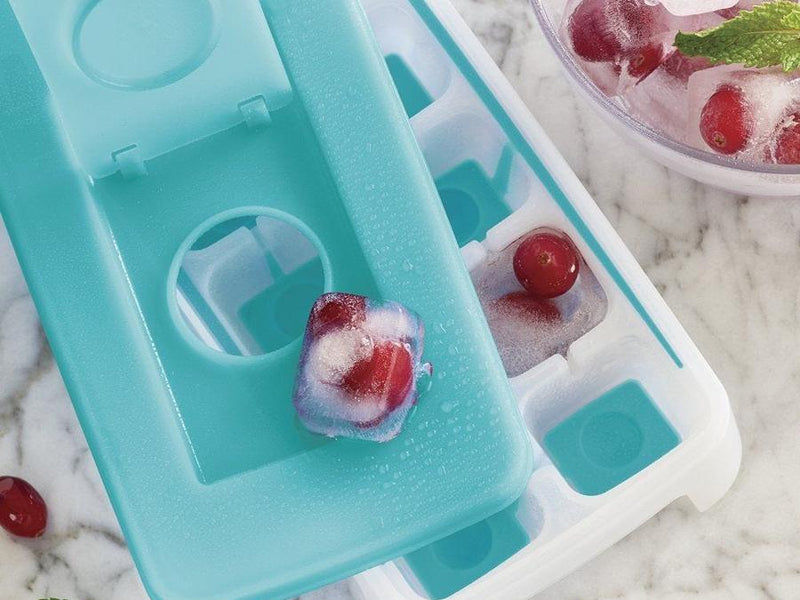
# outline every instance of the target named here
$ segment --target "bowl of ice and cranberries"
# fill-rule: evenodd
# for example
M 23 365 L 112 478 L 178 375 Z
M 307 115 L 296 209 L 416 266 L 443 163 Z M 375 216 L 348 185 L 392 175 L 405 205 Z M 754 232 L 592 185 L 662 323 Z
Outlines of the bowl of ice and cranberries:
M 800 0 L 531 0 L 546 37 L 579 90 L 597 107 L 606 121 L 659 162 L 694 179 L 741 194 L 787 196 L 800 195 Z

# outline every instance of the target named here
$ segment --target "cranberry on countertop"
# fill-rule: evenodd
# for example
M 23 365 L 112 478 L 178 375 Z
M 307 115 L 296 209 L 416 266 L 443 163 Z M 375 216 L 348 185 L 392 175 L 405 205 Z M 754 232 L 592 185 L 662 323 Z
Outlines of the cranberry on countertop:
M 0 526 L 17 537 L 34 538 L 42 535 L 47 526 L 48 512 L 44 500 L 34 487 L 24 480 L 16 477 L 4 476 L 0 478 Z

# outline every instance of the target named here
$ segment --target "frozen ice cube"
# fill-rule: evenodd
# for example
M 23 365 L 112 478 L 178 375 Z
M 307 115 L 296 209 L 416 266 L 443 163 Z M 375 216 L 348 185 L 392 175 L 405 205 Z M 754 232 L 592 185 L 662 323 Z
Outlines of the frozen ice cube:
M 528 236 L 524 236 L 508 247 L 490 257 L 488 261 L 472 272 L 473 280 L 495 342 L 507 373 L 511 378 L 523 374 L 544 360 L 557 354 L 566 355 L 570 345 L 601 322 L 607 312 L 607 299 L 601 286 L 585 262 L 581 262 L 577 280 L 568 293 L 552 299 L 537 298 L 523 289 L 514 271 L 513 259 L 518 248 Z
M 775 129 L 767 144 L 767 151 L 764 159 L 769 162 L 779 164 L 800 165 L 800 100 L 788 108 L 785 116 Z
M 351 294 L 331 293 L 319 298 L 312 309 L 306 331 L 293 400 L 300 420 L 311 431 L 332 437 L 341 436 L 380 442 L 391 440 L 399 434 L 407 416 L 417 399 L 417 380 L 421 375 L 430 373 L 430 365 L 421 363 L 424 338 L 424 326 L 419 316 L 397 302 L 380 302 Z
M 612 96 L 623 92 L 651 74 L 671 53 L 674 34 L 672 30 L 671 16 L 661 6 L 651 6 L 643 0 L 572 0 L 568 5 L 562 24 L 561 35 L 587 74 L 602 91 Z
M 628 91 L 623 98 L 623 105 L 630 114 L 659 131 L 678 141 L 687 141 L 689 104 L 687 86 L 690 76 L 697 71 L 709 68 L 713 65 L 706 59 L 701 57 L 687 57 L 678 51 L 676 51 L 665 61 L 646 79 Z
M 689 103 L 688 138 L 691 143 L 699 148 L 734 155 L 740 158 L 757 162 L 767 161 L 771 145 L 781 125 L 796 109 L 800 102 L 800 76 L 796 73 L 785 73 L 780 68 L 766 69 L 746 69 L 736 65 L 724 65 L 696 72 L 690 78 L 688 84 Z M 740 125 L 734 133 L 742 141 L 730 148 L 728 137 L 731 126 Z M 721 107 L 725 112 L 717 117 L 724 127 L 718 126 L 712 118 L 715 110 L 719 111 Z M 719 102 L 734 94 L 737 102 Z

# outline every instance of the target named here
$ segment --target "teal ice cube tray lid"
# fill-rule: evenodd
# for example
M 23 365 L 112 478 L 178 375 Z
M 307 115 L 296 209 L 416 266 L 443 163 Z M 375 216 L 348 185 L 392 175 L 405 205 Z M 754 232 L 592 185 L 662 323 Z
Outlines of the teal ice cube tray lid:
M 58 363 L 143 580 L 153 598 L 185 599 L 284 598 L 344 577 L 428 544 L 505 508 L 521 494 L 531 470 L 530 447 L 507 380 L 433 184 L 357 1 L 77 0 L 0 0 L 0 206 Z M 326 289 L 400 301 L 421 315 L 427 327 L 425 358 L 436 366 L 432 385 L 398 439 L 382 445 L 313 436 L 298 425 L 290 398 L 301 346 L 302 312 Z

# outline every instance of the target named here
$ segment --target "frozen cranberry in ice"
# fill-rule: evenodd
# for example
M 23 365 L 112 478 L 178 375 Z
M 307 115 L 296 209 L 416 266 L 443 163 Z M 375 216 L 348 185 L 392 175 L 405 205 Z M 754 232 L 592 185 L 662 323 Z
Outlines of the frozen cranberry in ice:
M 382 302 L 349 294 L 336 293 L 325 295 L 318 299 L 311 311 L 295 386 L 294 403 L 301 422 L 311 431 L 333 437 L 342 436 L 377 441 L 387 441 L 399 434 L 406 418 L 417 399 L 416 381 L 421 374 L 430 372 L 430 366 L 422 363 L 424 328 L 420 317 L 396 302 Z
M 617 33 L 611 25 L 607 8 L 607 0 L 583 0 L 569 18 L 568 29 L 574 51 L 579 56 L 585 60 L 592 62 L 608 62 L 613 61 L 623 48 Z
M 534 323 L 556 323 L 561 317 L 560 310 L 552 301 L 535 297 L 525 290 L 506 294 L 495 300 L 492 307 L 510 317 Z
M 310 321 L 314 335 L 319 335 L 330 329 L 355 326 L 361 323 L 365 317 L 366 307 L 366 299 L 360 296 L 345 294 L 325 294 L 313 307 Z
M 710 148 L 722 154 L 730 155 L 738 153 L 746 147 L 752 134 L 754 125 L 750 107 L 742 89 L 728 85 L 723 85 L 709 98 L 702 110 L 700 120 L 700 132 L 703 139 Z
M 638 80 L 644 79 L 659 67 L 662 63 L 666 54 L 663 44 L 659 43 L 652 43 L 644 46 L 635 48 L 625 53 L 628 74 Z
M 774 162 L 781 164 L 788 164 L 795 165 L 800 164 L 800 111 L 798 111 L 788 117 L 780 126 L 774 144 Z
M 414 374 L 411 354 L 404 344 L 396 341 L 384 341 L 374 346 L 370 355 L 357 361 L 343 377 L 342 386 L 350 395 L 351 401 L 358 402 L 371 397 L 380 397 L 385 400 L 387 413 L 400 406 L 414 383 Z

